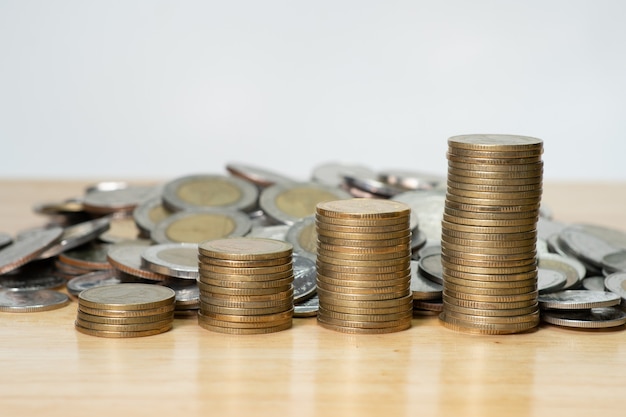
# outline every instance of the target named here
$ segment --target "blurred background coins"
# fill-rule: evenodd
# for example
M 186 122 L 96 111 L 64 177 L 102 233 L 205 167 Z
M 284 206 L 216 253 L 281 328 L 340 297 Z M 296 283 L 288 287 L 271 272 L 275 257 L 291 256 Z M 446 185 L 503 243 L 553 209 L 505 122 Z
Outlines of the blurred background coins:
M 175 292 L 167 287 L 148 284 L 126 283 L 124 284 L 102 286 L 88 289 L 81 292 L 78 296 L 78 312 L 74 327 L 80 332 L 94 336 L 114 338 L 136 337 L 153 335 L 165 332 L 171 329 L 173 324 L 175 301 Z
M 316 208 L 316 227 L 318 239 L 317 262 L 317 281 L 319 301 L 318 323 L 325 328 L 347 333 L 388 333 L 408 329 L 411 325 L 413 305 L 413 294 L 410 287 L 411 273 L 411 250 L 410 207 L 403 203 L 387 200 L 356 198 L 319 203 Z
M 198 284 L 200 293 L 200 310 L 198 316 L 198 322 L 201 327 L 216 332 L 231 334 L 264 334 L 289 329 L 292 325 L 292 320 L 294 309 L 294 298 L 292 252 L 292 245 L 286 242 L 270 239 L 241 237 L 237 238 L 211 240 L 200 243 L 198 248 L 199 272 Z
M 238 210 L 232 210 L 204 208 L 197 208 L 181 211 L 169 216 L 158 223 L 151 232 L 151 239 L 158 243 L 198 243 L 206 240 L 247 235 L 251 228 L 251 220 L 247 215 Z
M 448 141 L 448 177 L 441 238 L 441 262 L 443 274 L 443 312 L 440 317 L 446 327 L 459 331 L 477 334 L 506 334 L 522 332 L 535 328 L 539 322 L 539 313 L 537 284 L 536 233 L 542 191 L 543 143 L 541 139 L 512 135 L 467 135 L 451 137 Z

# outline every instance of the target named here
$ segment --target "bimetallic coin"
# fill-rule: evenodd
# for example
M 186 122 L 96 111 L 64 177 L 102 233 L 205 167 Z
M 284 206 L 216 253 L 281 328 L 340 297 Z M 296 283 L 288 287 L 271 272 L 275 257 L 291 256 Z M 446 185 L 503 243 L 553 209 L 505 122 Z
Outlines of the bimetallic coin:
M 141 253 L 142 263 L 142 267 L 160 274 L 183 279 L 191 279 L 195 280 L 199 277 L 198 268 L 198 245 L 190 243 L 170 243 L 149 246 Z
M 191 209 L 179 212 L 170 216 L 158 223 L 152 232 L 151 239 L 158 243 L 198 243 L 208 240 L 242 236 L 249 232 L 251 225 L 250 219 L 242 212 L 233 210 L 213 209 L 205 208 L 207 209 Z
M 542 309 L 586 309 L 602 307 L 608 307 L 616 305 L 620 303 L 620 296 L 611 292 L 601 291 L 573 290 L 567 290 L 558 292 L 546 294 L 541 294 L 538 299 L 540 305 Z
M 545 268 L 539 267 L 537 277 L 539 294 L 543 294 L 558 291 L 564 288 L 567 283 L 568 271 L 564 270 L 558 269 Z
M 611 292 L 621 297 L 622 304 L 626 305 L 626 272 L 617 272 L 611 274 L 606 277 L 604 283 L 604 287 Z
M 32 290 L 18 290 L 0 289 L 0 312 L 31 312 L 46 311 L 60 308 L 68 304 L 70 300 L 67 295 L 54 291 L 46 289 Z
M 542 312 L 542 318 L 545 322 L 556 325 L 566 327 L 593 329 L 616 327 L 626 324 L 626 312 L 620 309 L 612 307 L 605 307 L 603 308 L 592 308 L 588 310 L 549 310 Z
M 294 252 L 311 259 L 315 261 L 317 254 L 317 242 L 316 221 L 314 216 L 307 216 L 295 222 L 294 224 L 290 226 L 285 238 L 285 240 L 293 245 Z
M 159 191 L 158 187 L 150 186 L 129 186 L 125 188 L 110 190 L 98 190 L 85 194 L 83 201 L 83 207 L 85 211 L 95 214 L 109 214 L 119 212 L 132 212 L 137 205 L 146 200 L 156 195 Z
M 602 267 L 610 273 L 619 272 L 626 272 L 626 250 L 621 250 L 605 255 L 602 259 Z
M 151 241 L 141 240 L 134 241 L 124 242 L 112 245 L 109 249 L 107 255 L 107 259 L 113 267 L 127 274 L 146 279 L 158 281 L 162 281 L 168 278 L 168 276 L 151 271 L 142 267 L 142 261 L 141 254 L 151 245 Z
M 112 270 L 101 270 L 78 276 L 68 281 L 66 285 L 69 293 L 77 296 L 82 291 L 91 288 L 108 285 L 113 285 L 120 284 L 121 280 L 117 278 Z
M 165 184 L 162 195 L 163 203 L 170 211 L 177 211 L 202 208 L 212 208 L 249 211 L 255 207 L 258 197 L 258 189 L 252 184 L 239 178 L 220 175 L 200 174 L 180 177 Z
M 94 239 L 104 232 L 109 229 L 111 219 L 107 217 L 104 217 L 70 226 L 64 229 L 59 241 L 48 248 L 37 257 L 40 259 L 45 259 L 50 258 L 68 250 L 75 248 Z
M 53 227 L 48 229 L 39 229 L 17 240 L 0 250 L 0 274 L 4 274 L 17 268 L 35 259 L 49 247 L 59 240 L 63 233 L 63 229 L 59 227 Z
M 562 289 L 574 289 L 579 286 L 581 281 L 585 275 L 586 271 L 584 266 L 575 259 L 555 254 L 542 254 L 538 259 L 538 267 L 541 269 L 548 269 L 560 271 L 566 274 L 567 281 Z
M 226 168 L 230 174 L 248 181 L 260 187 L 267 187 L 277 183 L 286 184 L 292 183 L 294 181 L 287 177 L 278 173 L 262 168 L 247 164 L 230 162 L 226 166 Z
M 149 237 L 152 232 L 158 223 L 173 214 L 162 204 L 161 196 L 157 196 L 141 203 L 133 210 L 133 218 L 143 237 Z

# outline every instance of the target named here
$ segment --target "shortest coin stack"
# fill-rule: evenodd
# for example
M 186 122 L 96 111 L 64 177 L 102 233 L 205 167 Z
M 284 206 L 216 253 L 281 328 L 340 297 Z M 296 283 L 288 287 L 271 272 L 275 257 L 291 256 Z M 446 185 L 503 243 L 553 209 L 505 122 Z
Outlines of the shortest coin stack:
M 293 284 L 292 245 L 286 242 L 271 239 L 242 237 L 221 239 L 206 241 L 199 244 L 199 274 L 198 283 L 200 294 L 200 309 L 198 317 L 199 325 L 207 330 L 230 334 L 264 334 L 288 329 L 292 326 L 294 289 Z
M 174 315 L 175 301 L 175 292 L 170 288 L 148 284 L 129 283 L 91 288 L 81 292 L 78 297 L 78 312 L 75 324 L 76 329 L 83 333 L 99 337 L 120 338 L 147 336 L 166 332 L 172 328 Z

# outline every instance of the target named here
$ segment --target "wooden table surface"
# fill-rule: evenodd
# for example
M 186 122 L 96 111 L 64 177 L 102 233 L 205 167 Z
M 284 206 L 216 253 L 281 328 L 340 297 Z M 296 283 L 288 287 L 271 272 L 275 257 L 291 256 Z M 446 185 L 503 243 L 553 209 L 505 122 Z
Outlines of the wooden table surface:
M 194 319 L 176 319 L 173 330 L 161 335 L 130 339 L 106 339 L 81 334 L 73 328 L 77 302 L 55 311 L 32 313 L 0 313 L 0 416 L 170 416 L 211 415 L 328 416 L 399 415 L 422 416 L 626 416 L 626 331 L 622 328 L 616 331 L 577 331 L 542 324 L 534 333 L 503 336 L 474 336 L 447 330 L 434 317 L 414 318 L 411 330 L 385 335 L 348 335 L 320 328 L 314 319 L 295 319 L 291 330 L 266 335 L 228 336 L 201 329 Z M 590 184 L 545 184 L 543 202 L 551 208 L 557 221 L 594 223 L 626 230 L 626 183 Z M 0 180 L 0 232 L 11 233 L 42 224 L 45 219 L 32 213 L 33 204 L 82 195 L 87 181 L 59 182 Z

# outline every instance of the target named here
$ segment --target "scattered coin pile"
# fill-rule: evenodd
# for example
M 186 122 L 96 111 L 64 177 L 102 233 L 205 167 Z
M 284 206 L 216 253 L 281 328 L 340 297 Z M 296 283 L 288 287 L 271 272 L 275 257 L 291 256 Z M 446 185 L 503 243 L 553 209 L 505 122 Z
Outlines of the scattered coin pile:
M 201 327 L 216 332 L 232 334 L 254 334 L 271 333 L 291 328 L 294 309 L 293 294 L 293 282 L 292 247 L 289 243 L 271 239 L 244 237 L 212 240 L 199 243 L 199 271 L 198 284 L 200 292 L 200 310 L 198 314 L 198 322 Z
M 166 287 L 147 284 L 127 283 L 123 284 L 102 286 L 85 290 L 78 295 L 78 312 L 74 327 L 80 332 L 95 336 L 113 338 L 122 338 L 148 336 L 162 333 L 171 329 L 173 325 L 175 296 L 174 291 Z
M 410 209 L 406 204 L 388 200 L 358 199 L 340 200 L 317 204 L 316 212 L 316 228 L 318 237 L 317 258 L 317 283 L 319 300 L 318 323 L 326 328 L 347 333 L 388 333 L 408 329 L 411 325 L 413 296 L 410 287 L 411 272 L 410 267 L 411 248 Z
M 440 317 L 445 326 L 455 330 L 480 334 L 511 334 L 533 329 L 539 322 L 539 309 L 537 299 L 536 227 L 541 197 L 543 164 L 541 157 L 543 150 L 542 141 L 535 138 L 505 135 L 467 135 L 453 137 L 448 140 L 448 182 L 442 226 L 442 241 L 441 260 L 443 268 L 443 312 Z
M 567 290 L 538 296 L 539 304 L 542 310 L 542 319 L 546 322 L 559 326 L 590 329 L 607 328 L 620 326 L 626 323 L 626 312 L 613 306 L 620 305 L 621 297 L 617 294 L 612 292 L 581 290 Z

